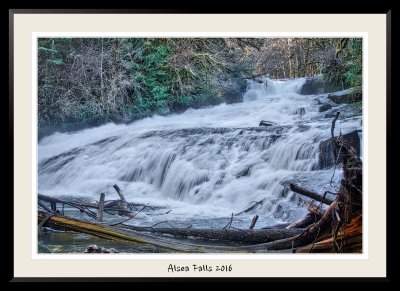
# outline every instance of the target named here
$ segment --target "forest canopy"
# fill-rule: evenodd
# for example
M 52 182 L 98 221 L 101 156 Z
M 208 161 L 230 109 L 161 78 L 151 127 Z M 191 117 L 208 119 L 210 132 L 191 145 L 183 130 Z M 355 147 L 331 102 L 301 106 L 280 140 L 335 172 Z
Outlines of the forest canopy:
M 219 104 L 223 102 L 237 102 L 246 87 L 246 79 L 267 76 L 271 78 L 287 78 L 310 77 L 321 75 L 330 86 L 337 90 L 352 88 L 356 92 L 361 90 L 362 82 L 362 39 L 342 38 L 39 38 L 38 43 L 38 119 L 40 127 L 78 122 L 107 121 L 128 121 L 152 115 L 180 111 L 188 108 Z

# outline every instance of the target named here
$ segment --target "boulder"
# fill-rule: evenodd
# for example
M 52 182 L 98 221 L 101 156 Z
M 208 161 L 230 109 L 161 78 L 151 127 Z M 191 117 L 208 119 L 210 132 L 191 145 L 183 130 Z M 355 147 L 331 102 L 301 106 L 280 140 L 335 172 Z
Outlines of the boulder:
M 303 85 L 300 91 L 300 94 L 303 95 L 312 95 L 321 94 L 325 92 L 325 83 L 322 76 L 316 76 L 318 77 L 307 78 L 306 82 Z
M 337 112 L 340 111 L 340 113 L 339 120 L 351 117 L 358 116 L 362 115 L 362 104 L 363 103 L 360 102 L 356 103 L 340 105 L 336 108 L 333 108 L 332 110 L 325 114 L 324 118 L 334 118 Z
M 333 107 L 329 104 L 324 104 L 319 108 L 319 112 L 324 112 L 332 108 Z
M 116 249 L 112 248 L 107 249 L 107 248 L 96 246 L 98 245 L 90 245 L 85 249 L 84 253 L 119 253 Z
M 262 120 L 261 122 L 260 120 L 259 126 L 267 126 L 265 127 L 272 126 L 276 126 L 277 124 L 273 122 Z
M 337 104 L 350 103 L 352 103 L 357 102 L 362 100 L 362 94 L 361 92 L 357 92 L 353 93 L 352 90 L 345 90 L 345 91 L 333 93 L 329 94 L 328 97 L 329 99 Z
M 239 103 L 243 102 L 243 93 L 242 91 L 238 89 L 234 89 L 229 91 L 224 94 L 224 98 L 227 104 Z
M 239 103 L 243 102 L 244 93 L 246 92 L 248 82 L 244 79 L 238 78 L 239 79 L 234 79 L 228 86 L 224 86 L 222 93 L 223 98 L 227 104 Z
M 319 163 L 320 169 L 328 168 L 329 167 L 333 166 L 336 162 L 333 150 L 333 147 L 331 139 L 327 139 L 329 140 L 322 141 L 319 146 Z M 358 155 L 360 154 L 360 139 L 357 130 L 343 135 L 343 138 L 345 142 L 349 145 L 354 148 Z M 339 157 L 339 162 L 341 159 L 341 157 Z
M 241 177 L 248 176 L 250 172 L 250 168 L 248 167 L 240 171 L 236 174 L 236 178 L 239 179 Z

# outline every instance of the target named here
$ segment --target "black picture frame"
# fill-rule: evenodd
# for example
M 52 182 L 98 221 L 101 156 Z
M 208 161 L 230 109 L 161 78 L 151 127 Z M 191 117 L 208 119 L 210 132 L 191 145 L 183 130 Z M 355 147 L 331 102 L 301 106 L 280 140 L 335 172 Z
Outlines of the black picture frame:
M 7 170 L 7 185 L 9 190 L 5 198 L 7 204 L 11 211 L 8 215 L 9 219 L 6 224 L 6 261 L 7 271 L 2 275 L 5 282 L 106 282 L 111 284 L 117 282 L 195 282 L 199 281 L 218 282 L 297 282 L 301 283 L 310 282 L 393 282 L 397 280 L 399 274 L 398 249 L 395 245 L 394 233 L 396 228 L 395 216 L 398 199 L 396 188 L 394 184 L 395 179 L 399 177 L 399 171 L 396 167 L 396 162 L 399 162 L 398 145 L 395 141 L 393 108 L 395 108 L 391 94 L 391 78 L 392 74 L 391 65 L 393 60 L 391 51 L 392 47 L 391 39 L 392 31 L 392 10 L 388 8 L 372 9 L 363 5 L 364 7 L 341 9 L 337 7 L 329 10 L 325 9 L 310 9 L 301 11 L 295 8 L 262 9 L 242 9 L 210 10 L 204 9 L 200 10 L 192 9 L 8 9 L 8 32 L 9 36 L 8 57 L 9 94 L 8 105 L 8 126 L 9 130 L 8 153 L 9 160 Z M 387 57 L 386 61 L 387 69 L 387 93 L 386 97 L 387 107 L 387 114 L 386 118 L 387 134 L 386 144 L 387 154 L 386 158 L 387 164 L 387 210 L 386 214 L 387 228 L 387 276 L 380 278 L 354 278 L 348 277 L 344 278 L 297 278 L 293 277 L 277 278 L 201 278 L 169 278 L 165 277 L 137 278 L 100 278 L 62 277 L 58 278 L 44 277 L 38 278 L 14 277 L 14 252 L 19 251 L 14 249 L 14 226 L 10 219 L 15 216 L 13 199 L 14 187 L 14 166 L 12 157 L 14 156 L 14 94 L 13 90 L 14 84 L 14 65 L 13 44 L 14 36 L 13 21 L 16 14 L 37 14 L 39 13 L 51 14 L 66 13 L 92 14 L 127 13 L 131 14 L 140 13 L 165 13 L 169 14 L 184 13 L 260 13 L 330 13 L 371 13 L 386 14 Z

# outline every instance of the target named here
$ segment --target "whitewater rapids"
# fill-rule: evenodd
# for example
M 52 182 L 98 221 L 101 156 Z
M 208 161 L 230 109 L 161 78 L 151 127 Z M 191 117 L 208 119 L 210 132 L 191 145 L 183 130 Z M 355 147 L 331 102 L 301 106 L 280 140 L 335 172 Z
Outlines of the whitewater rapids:
M 263 83 L 249 81 L 242 103 L 221 105 L 198 109 L 188 109 L 184 113 L 150 117 L 125 125 L 111 123 L 98 127 L 71 133 L 56 133 L 41 140 L 38 146 L 38 192 L 50 196 L 72 196 L 97 200 L 101 192 L 106 193 L 106 200 L 119 199 L 112 185 L 118 184 L 124 191 L 128 201 L 162 207 L 166 210 L 172 210 L 168 214 L 151 216 L 143 214 L 140 219 L 131 223 L 143 225 L 165 220 L 207 227 L 220 227 L 228 222 L 232 213 L 243 213 L 235 217 L 235 227 L 246 227 L 254 214 L 258 214 L 260 218 L 257 227 L 295 221 L 305 215 L 307 210 L 303 203 L 310 201 L 285 189 L 284 181 L 294 181 L 320 193 L 338 185 L 341 171 L 336 171 L 333 186 L 330 181 L 333 171 L 329 169 L 321 169 L 319 165 L 319 143 L 330 136 L 331 119 L 324 118 L 325 112 L 320 114 L 318 100 L 326 100 L 326 95 L 299 95 L 306 78 L 291 80 L 276 80 L 264 79 Z M 360 117 L 338 120 L 335 131 L 336 135 L 361 128 Z M 258 127 L 261 119 L 278 124 L 271 127 Z M 249 211 L 243 212 L 257 202 L 257 206 Z

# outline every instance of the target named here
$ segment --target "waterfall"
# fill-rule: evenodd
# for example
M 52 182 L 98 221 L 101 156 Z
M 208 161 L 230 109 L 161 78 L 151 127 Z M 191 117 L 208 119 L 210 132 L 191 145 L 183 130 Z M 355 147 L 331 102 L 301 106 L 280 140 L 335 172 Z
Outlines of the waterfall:
M 106 199 L 114 199 L 118 197 L 112 187 L 115 183 L 125 190 L 127 200 L 165 207 L 172 210 L 167 219 L 183 221 L 189 219 L 210 219 L 229 216 L 232 212 L 247 215 L 260 214 L 260 222 L 267 225 L 284 221 L 291 222 L 303 216 L 307 210 L 303 204 L 305 199 L 287 190 L 283 185 L 284 180 L 293 179 L 317 187 L 326 187 L 333 172 L 326 169 L 319 169 L 318 157 L 320 141 L 329 138 L 331 121 L 318 111 L 319 106 L 314 98 L 325 96 L 307 96 L 298 94 L 306 78 L 291 80 L 273 80 L 266 78 L 259 82 L 249 80 L 243 103 L 221 105 L 194 110 L 189 108 L 185 113 L 149 117 L 126 125 L 109 124 L 72 133 L 56 133 L 41 140 L 38 147 L 38 192 L 52 196 L 64 195 L 84 197 L 97 200 L 100 192 L 106 193 Z M 338 121 L 335 133 L 345 132 L 358 126 L 360 120 Z M 268 127 L 258 126 L 261 120 L 267 120 L 278 125 Z M 254 205 L 253 209 L 242 212 Z

